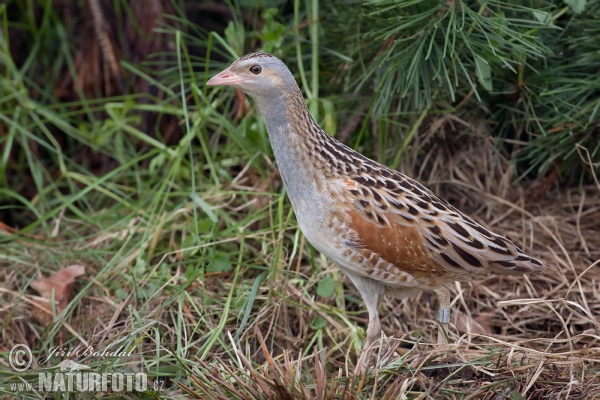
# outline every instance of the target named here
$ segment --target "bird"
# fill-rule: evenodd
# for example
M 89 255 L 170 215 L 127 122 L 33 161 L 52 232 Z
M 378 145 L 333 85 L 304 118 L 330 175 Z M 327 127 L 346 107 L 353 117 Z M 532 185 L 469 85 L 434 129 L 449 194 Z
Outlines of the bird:
M 366 332 L 366 348 L 381 338 L 379 303 L 384 295 L 402 298 L 413 296 L 422 291 L 436 293 L 438 300 L 438 319 L 443 325 L 450 322 L 451 295 L 447 285 L 455 281 L 466 282 L 481 280 L 499 275 L 519 275 L 541 271 L 546 267 L 538 260 L 527 255 L 510 240 L 487 229 L 412 178 L 366 157 L 345 145 L 324 131 L 312 117 L 294 76 L 282 60 L 268 53 L 258 52 L 243 56 L 206 82 L 207 86 L 229 86 L 241 90 L 254 99 L 265 123 L 277 166 L 300 228 L 307 240 L 344 272 L 360 293 L 369 316 Z

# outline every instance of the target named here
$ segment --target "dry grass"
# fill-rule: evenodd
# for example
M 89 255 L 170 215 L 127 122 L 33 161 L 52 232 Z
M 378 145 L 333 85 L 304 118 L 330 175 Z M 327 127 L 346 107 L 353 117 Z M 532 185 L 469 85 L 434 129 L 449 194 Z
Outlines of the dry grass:
M 380 134 L 378 141 L 366 136 L 361 142 L 374 143 L 382 160 L 402 160 L 398 169 L 419 180 L 483 224 L 508 237 L 549 267 L 543 273 L 453 285 L 452 320 L 447 331 L 449 345 L 437 345 L 436 300 L 426 292 L 409 300 L 384 299 L 381 323 L 387 338 L 365 358 L 360 358 L 368 316 L 357 291 L 341 272 L 307 245 L 281 192 L 281 180 L 268 154 L 267 135 L 253 110 L 239 108 L 249 114 L 239 121 L 221 111 L 235 108 L 241 97 L 202 87 L 217 65 L 209 60 L 230 54 L 174 12 L 175 3 L 165 0 L 150 2 L 91 0 L 87 2 L 27 2 L 24 20 L 10 26 L 5 74 L 0 77 L 4 93 L 0 140 L 6 177 L 0 196 L 0 398 L 14 398 L 9 382 L 35 382 L 38 369 L 54 371 L 61 358 L 43 362 L 54 345 L 76 350 L 123 345 L 135 355 L 121 358 L 71 357 L 96 372 L 145 371 L 158 392 L 128 393 L 131 398 L 173 398 L 185 396 L 212 399 L 585 399 L 600 398 L 600 183 L 558 186 L 556 170 L 537 181 L 519 180 L 512 166 L 486 134 L 496 129 L 472 123 L 486 113 L 469 109 L 471 92 L 455 107 L 455 113 L 409 122 L 410 117 L 386 116 L 395 121 L 367 120 L 364 136 Z M 35 282 L 71 266 L 85 267 L 66 297 L 55 304 L 34 290 Z M 207 31 L 222 32 L 235 14 L 225 5 L 186 3 L 185 13 Z M 339 122 L 338 138 L 348 139 L 362 127 L 369 100 L 344 117 L 342 106 L 327 116 Z M 32 372 L 14 373 L 6 361 L 11 346 L 25 342 L 33 350 Z M 79 395 L 35 390 L 20 394 L 25 398 L 73 398 Z M 255 45 L 259 27 L 239 42 Z M 590 160 L 586 149 L 577 148 L 584 165 Z M 88 396 L 121 398 L 120 394 L 99 393 Z M 318 73 L 319 60 L 312 57 L 312 74 Z M 57 26 L 37 21 L 42 14 Z M 514 140 L 508 144 L 517 152 L 522 145 Z M 302 38 L 288 31 L 286 41 Z
M 424 182 L 479 221 L 521 245 L 525 251 L 543 261 L 548 268 L 543 273 L 524 277 L 500 277 L 483 282 L 457 283 L 451 289 L 454 295 L 452 322 L 448 331 L 449 346 L 436 345 L 435 307 L 427 293 L 405 301 L 386 299 L 383 304 L 382 326 L 389 337 L 379 349 L 374 349 L 376 367 L 364 373 L 364 366 L 358 364 L 358 352 L 352 348 L 354 334 L 343 318 L 336 318 L 336 300 L 309 296 L 295 285 L 298 280 L 311 276 L 310 265 L 290 260 L 284 262 L 298 267 L 276 282 L 278 295 L 268 308 L 257 307 L 253 321 L 235 342 L 230 335 L 232 351 L 227 354 L 213 354 L 203 365 L 203 372 L 198 371 L 186 391 L 201 398 L 227 398 L 232 395 L 242 398 L 330 399 L 337 398 L 440 398 L 515 399 L 524 398 L 579 399 L 600 397 L 600 339 L 598 316 L 600 312 L 600 192 L 596 185 L 568 188 L 555 186 L 536 201 L 529 200 L 534 182 L 515 183 L 513 167 L 494 151 L 490 140 L 478 138 L 459 145 L 453 142 L 445 148 L 434 148 L 431 153 L 405 161 L 403 169 L 414 176 L 414 171 L 429 171 Z M 309 325 L 318 316 L 323 317 L 322 350 L 306 349 L 314 334 Z M 346 305 L 349 321 L 358 326 L 366 326 L 367 316 L 361 305 Z M 344 280 L 344 290 L 357 298 L 361 297 L 348 281 Z M 257 301 L 265 300 L 270 289 L 261 286 Z M 218 391 L 208 383 L 217 378 L 222 385 Z
M 549 267 L 545 272 L 525 277 L 500 277 L 483 282 L 461 283 L 450 288 L 454 294 L 447 346 L 437 345 L 436 305 L 427 293 L 408 300 L 385 299 L 382 305 L 382 325 L 387 337 L 369 360 L 359 359 L 367 314 L 354 287 L 327 260 L 310 252 L 278 190 L 280 182 L 272 164 L 269 174 L 260 174 L 248 162 L 230 182 L 205 188 L 203 199 L 216 214 L 222 212 L 238 222 L 233 231 L 221 223 L 212 239 L 196 246 L 185 240 L 195 232 L 190 226 L 196 205 L 192 202 L 179 202 L 179 207 L 148 219 L 118 214 L 100 230 L 91 223 L 58 215 L 52 238 L 15 233 L 1 272 L 2 328 L 0 347 L 3 352 L 16 343 L 29 343 L 36 351 L 35 367 L 51 345 L 68 345 L 74 348 L 117 341 L 137 350 L 135 360 L 118 360 L 119 368 L 148 371 L 154 381 L 166 382 L 164 397 L 186 395 L 199 398 L 346 399 L 388 398 L 571 399 L 600 397 L 600 339 L 598 316 L 600 312 L 600 190 L 596 184 L 582 187 L 552 187 L 536 200 L 529 200 L 536 182 L 516 182 L 513 168 L 481 133 L 452 141 L 460 121 L 453 118 L 428 124 L 432 131 L 415 138 L 400 169 L 419 179 L 480 222 L 509 238 Z M 72 264 L 85 265 L 88 272 L 68 307 L 47 326 L 40 317 L 40 299 L 28 287 L 34 278 Z M 202 273 L 210 248 L 240 254 L 236 269 Z M 77 359 L 97 369 L 108 368 L 107 360 Z M 66 241 L 67 232 L 82 235 Z M 333 288 L 321 287 L 328 279 Z M 437 140 L 446 133 L 448 140 Z

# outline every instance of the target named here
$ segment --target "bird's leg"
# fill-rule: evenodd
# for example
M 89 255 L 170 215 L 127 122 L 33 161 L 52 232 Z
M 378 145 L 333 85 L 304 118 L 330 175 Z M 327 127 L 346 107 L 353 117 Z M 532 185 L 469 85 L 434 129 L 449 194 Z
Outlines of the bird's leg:
M 438 298 L 439 307 L 438 312 L 438 319 L 442 325 L 438 332 L 438 344 L 447 344 L 447 340 L 445 335 L 444 328 L 450 321 L 450 303 L 451 303 L 449 290 L 445 286 L 441 286 L 435 290 L 435 292 Z
M 354 275 L 348 273 L 347 275 L 354 284 L 360 293 L 367 309 L 369 316 L 369 321 L 366 334 L 367 338 L 367 342 L 364 348 L 367 348 L 380 338 L 381 331 L 381 327 L 378 312 L 379 303 L 385 288 L 382 284 L 372 279 Z
M 380 338 L 381 334 L 381 327 L 379 318 L 377 310 L 373 313 L 369 310 L 369 321 L 366 333 L 366 337 L 367 341 L 365 348 L 369 347 L 372 344 Z
M 372 279 L 347 273 L 348 276 L 361 294 L 369 315 L 369 321 L 366 333 L 366 343 L 358 360 L 355 372 L 358 373 L 367 371 L 369 363 L 370 346 L 380 338 L 381 332 L 381 327 L 378 312 L 379 302 L 384 292 L 385 288 L 382 284 Z
M 372 344 L 376 342 L 381 336 L 381 327 L 377 309 L 376 307 L 373 313 L 367 304 L 367 308 L 369 312 L 369 321 L 366 333 L 366 343 L 364 346 L 358 361 L 357 362 L 357 368 L 354 373 L 360 372 L 364 373 L 368 370 L 369 364 L 369 360 L 373 360 L 376 358 L 374 354 L 371 354 L 370 349 Z M 360 366 L 360 370 L 358 369 Z

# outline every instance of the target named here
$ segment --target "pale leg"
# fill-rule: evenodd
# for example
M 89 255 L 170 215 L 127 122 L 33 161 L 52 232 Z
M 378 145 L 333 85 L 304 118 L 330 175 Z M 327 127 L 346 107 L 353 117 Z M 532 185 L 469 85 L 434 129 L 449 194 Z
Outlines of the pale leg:
M 451 303 L 449 290 L 446 287 L 442 286 L 434 291 L 438 298 L 439 307 L 438 312 L 438 320 L 443 324 L 438 331 L 438 344 L 447 344 L 447 340 L 443 331 L 445 327 L 446 327 L 450 320 L 450 303 Z
M 364 348 L 368 348 L 373 343 L 380 338 L 381 332 L 381 327 L 378 312 L 379 303 L 386 287 L 380 283 L 369 278 L 354 275 L 347 273 L 348 276 L 361 294 L 369 315 L 369 321 L 366 334 L 367 334 L 367 342 Z

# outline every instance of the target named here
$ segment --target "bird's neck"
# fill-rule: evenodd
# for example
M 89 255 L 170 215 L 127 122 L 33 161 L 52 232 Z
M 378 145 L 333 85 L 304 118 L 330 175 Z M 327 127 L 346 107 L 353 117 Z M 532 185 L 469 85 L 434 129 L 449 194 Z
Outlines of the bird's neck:
M 269 136 L 274 155 L 289 196 L 296 209 L 303 198 L 308 198 L 317 191 L 323 176 L 327 173 L 327 166 L 320 154 L 320 150 L 325 143 L 334 140 L 319 127 L 310 114 L 300 90 L 295 83 L 291 87 L 278 91 L 271 96 L 259 96 L 255 99 L 263 117 Z
M 263 96 L 255 99 L 263 117 L 268 132 L 275 157 L 280 169 L 288 167 L 289 163 L 295 164 L 300 161 L 309 162 L 317 147 L 332 138 L 324 132 L 314 120 L 309 111 L 299 88 L 295 82 L 289 87 L 270 96 Z

